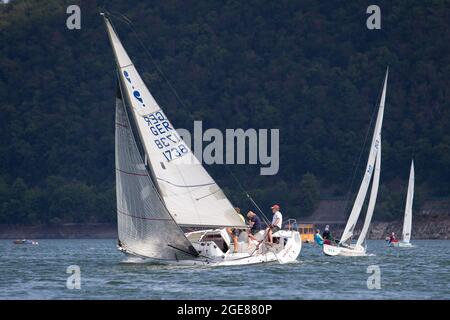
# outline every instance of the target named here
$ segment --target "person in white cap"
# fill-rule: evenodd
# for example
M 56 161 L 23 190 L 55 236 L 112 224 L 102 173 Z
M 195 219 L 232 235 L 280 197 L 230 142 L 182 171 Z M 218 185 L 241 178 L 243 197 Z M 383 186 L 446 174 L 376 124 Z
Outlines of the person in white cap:
M 281 230 L 282 226 L 282 215 L 280 211 L 280 206 L 276 204 L 271 207 L 271 209 L 273 213 L 273 217 L 272 222 L 267 230 L 268 234 L 269 243 L 273 243 L 273 233 L 275 233 L 280 230 Z
M 326 225 L 324 231 L 322 235 L 323 239 L 327 240 L 331 240 L 331 234 L 329 229 L 329 225 Z
M 339 241 L 332 236 L 329 225 L 326 225 L 323 233 L 322 236 L 324 240 L 324 243 L 329 244 L 332 242 L 338 243 Z

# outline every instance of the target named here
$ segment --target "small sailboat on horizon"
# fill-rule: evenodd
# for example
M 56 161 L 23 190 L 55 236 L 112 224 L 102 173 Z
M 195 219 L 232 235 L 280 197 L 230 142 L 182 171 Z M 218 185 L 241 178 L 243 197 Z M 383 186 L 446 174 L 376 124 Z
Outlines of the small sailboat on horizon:
M 38 241 L 27 239 L 17 239 L 12 242 L 15 244 L 22 244 L 37 245 L 39 244 Z
M 116 175 L 116 192 L 118 227 L 118 249 L 129 256 L 141 258 L 148 262 L 162 264 L 193 265 L 212 265 L 219 266 L 252 264 L 269 262 L 288 263 L 296 260 L 301 251 L 301 238 L 297 231 L 279 230 L 273 234 L 274 244 L 269 245 L 264 242 L 265 236 L 261 234 L 255 235 L 261 242 L 249 241 L 247 232 L 240 233 L 236 248 L 226 228 L 247 229 L 246 221 L 236 211 L 226 196 L 178 134 L 144 83 L 118 37 L 108 16 L 102 13 L 117 66 L 118 86 L 116 102 L 115 151 Z M 185 232 L 186 228 L 195 231 Z
M 375 207 L 376 200 L 378 192 L 381 164 L 381 131 L 383 119 L 386 94 L 386 90 L 389 70 L 387 68 L 376 121 L 368 160 L 366 167 L 364 176 L 344 231 L 338 243 L 336 244 L 330 242 L 324 243 L 322 248 L 325 255 L 330 256 L 366 256 L 366 247 L 365 242 Z M 352 239 L 355 227 L 361 212 L 371 180 L 372 184 L 368 207 L 363 227 L 356 243 L 352 245 Z

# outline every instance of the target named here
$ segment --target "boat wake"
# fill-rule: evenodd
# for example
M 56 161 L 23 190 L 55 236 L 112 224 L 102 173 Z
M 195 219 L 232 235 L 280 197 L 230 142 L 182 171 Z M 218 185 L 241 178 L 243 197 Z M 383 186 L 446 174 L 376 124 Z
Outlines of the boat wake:
M 136 257 L 130 256 L 121 261 L 121 263 L 126 264 L 156 264 L 155 261 L 151 261 L 151 260 L 139 257 Z

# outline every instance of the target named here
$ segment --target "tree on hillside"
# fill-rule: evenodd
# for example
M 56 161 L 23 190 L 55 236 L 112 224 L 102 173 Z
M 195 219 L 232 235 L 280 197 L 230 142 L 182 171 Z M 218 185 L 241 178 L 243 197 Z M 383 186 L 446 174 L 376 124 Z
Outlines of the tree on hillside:
M 298 198 L 298 203 L 300 210 L 300 216 L 308 216 L 312 214 L 316 208 L 318 204 L 320 196 L 319 188 L 319 184 L 315 176 L 311 173 L 307 173 L 302 176 L 299 187 Z

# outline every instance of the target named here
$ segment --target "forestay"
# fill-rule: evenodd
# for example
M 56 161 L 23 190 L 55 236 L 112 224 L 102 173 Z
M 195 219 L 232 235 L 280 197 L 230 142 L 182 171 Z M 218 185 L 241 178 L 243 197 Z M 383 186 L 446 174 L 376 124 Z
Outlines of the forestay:
M 366 167 L 364 176 L 351 212 L 344 231 L 340 241 L 341 244 L 351 239 L 356 223 L 358 219 L 366 196 L 373 172 L 374 165 L 380 143 L 382 123 L 383 121 L 384 109 L 386 94 L 386 90 L 388 75 L 388 69 L 386 73 L 377 117 L 368 160 Z
M 163 200 L 171 215 L 180 226 L 205 226 L 212 227 L 233 226 L 246 227 L 243 219 L 235 211 L 233 207 L 220 188 L 202 166 L 188 147 L 180 137 L 145 85 L 122 45 L 109 20 L 105 16 L 105 21 L 119 70 L 120 79 L 123 86 L 124 94 L 128 99 L 142 144 L 149 161 L 151 171 Z
M 191 259 L 198 254 L 180 228 L 172 218 L 159 197 L 140 155 L 122 100 L 119 96 L 116 101 L 115 157 L 116 167 L 116 190 L 118 225 L 118 231 L 120 246 L 131 253 L 157 259 Z
M 414 163 L 412 160 L 410 171 L 408 187 L 406 204 L 405 211 L 403 227 L 403 233 L 402 238 L 403 242 L 410 242 L 411 235 L 412 221 L 412 211 L 414 192 L 414 182 L 415 176 L 414 167 Z

